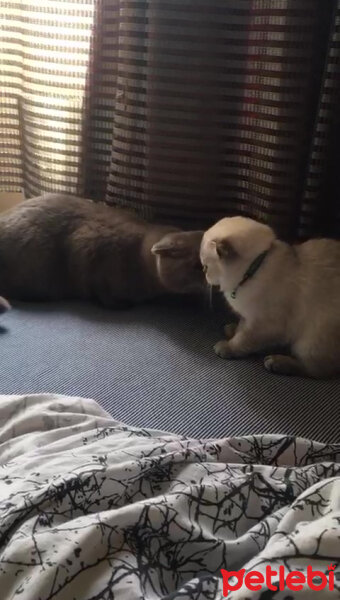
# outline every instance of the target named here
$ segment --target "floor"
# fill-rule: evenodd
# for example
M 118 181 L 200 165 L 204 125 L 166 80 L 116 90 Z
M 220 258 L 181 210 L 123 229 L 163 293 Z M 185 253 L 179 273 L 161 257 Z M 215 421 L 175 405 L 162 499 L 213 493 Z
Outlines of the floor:
M 266 372 L 259 357 L 238 361 L 224 361 L 213 355 L 212 346 L 221 336 L 221 315 L 206 308 L 168 303 L 162 306 L 151 305 L 122 312 L 114 312 L 83 304 L 46 304 L 16 305 L 13 310 L 2 317 L 3 330 L 0 338 L 2 362 L 0 389 L 1 394 L 19 394 L 49 392 L 93 397 L 116 418 L 135 426 L 162 429 L 192 436 L 215 437 L 263 433 L 278 433 L 308 437 L 327 442 L 338 441 L 340 418 L 339 404 L 340 392 L 340 381 L 315 381 L 271 375 Z

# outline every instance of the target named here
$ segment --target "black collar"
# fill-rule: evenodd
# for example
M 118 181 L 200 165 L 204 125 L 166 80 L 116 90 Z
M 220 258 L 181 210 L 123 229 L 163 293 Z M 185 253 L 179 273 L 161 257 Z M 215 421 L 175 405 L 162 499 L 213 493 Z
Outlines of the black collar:
M 231 298 L 234 299 L 236 298 L 236 295 L 239 288 L 244 285 L 244 283 L 254 276 L 262 264 L 269 251 L 270 250 L 266 250 L 255 258 L 255 259 L 251 264 L 245 273 L 242 279 L 233 290 L 231 293 Z

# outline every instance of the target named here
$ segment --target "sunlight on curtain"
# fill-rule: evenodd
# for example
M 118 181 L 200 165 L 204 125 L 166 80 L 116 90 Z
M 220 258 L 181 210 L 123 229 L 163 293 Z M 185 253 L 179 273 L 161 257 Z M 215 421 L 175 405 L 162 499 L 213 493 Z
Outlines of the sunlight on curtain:
M 0 147 L 0 190 L 17 191 L 24 186 L 33 194 L 43 191 L 65 191 L 71 193 L 80 193 L 82 188 L 82 171 L 81 167 L 83 136 L 83 116 L 88 80 L 88 72 L 95 5 L 95 0 L 6 0 L 0 0 L 0 125 L 2 132 Z

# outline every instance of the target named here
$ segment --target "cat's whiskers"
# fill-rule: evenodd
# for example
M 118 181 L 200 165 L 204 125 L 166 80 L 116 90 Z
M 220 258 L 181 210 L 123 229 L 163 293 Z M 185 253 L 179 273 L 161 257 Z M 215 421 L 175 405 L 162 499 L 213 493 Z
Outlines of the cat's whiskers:
M 212 312 L 213 308 L 213 286 L 207 282 L 206 283 L 206 287 L 205 287 L 208 303 L 209 308 Z

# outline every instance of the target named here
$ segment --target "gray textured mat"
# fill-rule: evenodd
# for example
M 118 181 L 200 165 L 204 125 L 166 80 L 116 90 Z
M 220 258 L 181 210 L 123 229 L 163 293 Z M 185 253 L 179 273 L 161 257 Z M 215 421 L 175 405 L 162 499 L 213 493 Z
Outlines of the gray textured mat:
M 1 365 L 0 392 L 4 394 L 47 392 L 86 396 L 95 399 L 116 418 L 132 425 L 166 430 L 196 436 L 223 436 L 264 433 L 281 433 L 299 435 L 324 441 L 339 441 L 339 414 L 340 380 L 324 382 L 274 376 L 265 372 L 260 359 L 227 362 L 217 358 L 212 351 L 212 345 L 221 335 L 212 316 L 207 312 L 187 306 L 149 306 L 116 313 L 86 305 L 19 305 L 1 320 L 6 329 L 0 336 Z

